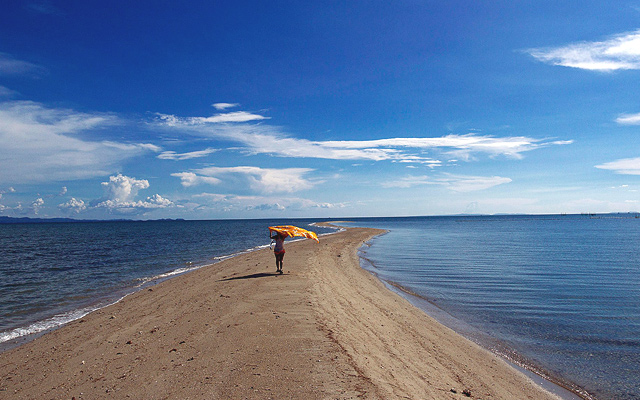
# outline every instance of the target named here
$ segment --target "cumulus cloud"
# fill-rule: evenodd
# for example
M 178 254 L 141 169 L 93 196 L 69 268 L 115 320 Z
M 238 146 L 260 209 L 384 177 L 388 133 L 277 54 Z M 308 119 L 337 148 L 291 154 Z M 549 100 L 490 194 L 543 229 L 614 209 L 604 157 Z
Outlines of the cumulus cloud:
M 109 181 L 101 183 L 105 191 L 105 194 L 108 199 L 118 202 L 126 202 L 132 200 L 137 194 L 140 189 L 147 189 L 149 186 L 149 182 L 145 179 L 140 180 L 122 175 L 121 173 L 116 176 L 110 176 Z
M 207 148 L 208 149 L 196 151 L 184 153 L 177 153 L 173 151 L 165 151 L 160 154 L 156 157 L 160 159 L 173 160 L 185 160 L 203 157 L 208 156 L 208 155 L 217 151 L 217 149 Z
M 105 192 L 104 197 L 94 202 L 93 207 L 98 208 L 102 208 L 123 213 L 134 213 L 143 212 L 149 209 L 173 207 L 174 203 L 158 194 L 146 198 L 146 200 L 135 200 L 138 194 L 138 191 L 149 188 L 149 181 L 142 179 L 137 179 L 119 174 L 115 176 L 111 176 L 107 182 L 102 182 L 102 186 Z
M 72 197 L 70 200 L 64 203 L 58 205 L 58 208 L 64 211 L 67 211 L 72 212 L 77 214 L 87 209 L 87 207 L 84 201 L 80 199 L 77 199 Z
M 467 192 L 483 190 L 499 185 L 511 182 L 510 178 L 495 176 L 486 177 L 476 176 L 464 176 L 458 175 L 445 174 L 437 177 L 421 176 L 408 176 L 401 179 L 383 183 L 382 186 L 389 188 L 408 188 L 423 185 L 439 185 L 445 187 L 450 190 L 456 192 Z
M 614 171 L 614 172 L 619 174 L 634 175 L 640 175 L 640 158 L 628 158 L 614 161 L 594 166 L 596 168 Z
M 142 143 L 122 143 L 110 141 L 99 141 L 85 140 L 78 137 L 80 133 L 115 125 L 121 122 L 115 116 L 101 113 L 83 113 L 68 109 L 49 108 L 31 101 L 0 102 L 0 157 L 3 161 L 3 166 L 0 170 L 0 182 L 47 182 L 59 180 L 82 179 L 106 175 L 113 172 L 124 161 L 151 151 L 159 151 L 158 146 Z
M 640 30 L 632 32 L 622 33 L 603 41 L 574 43 L 564 46 L 552 48 L 530 49 L 526 51 L 540 61 L 554 65 L 583 69 L 587 70 L 606 71 L 640 69 Z
M 33 210 L 34 214 L 39 214 L 37 213 L 41 210 L 40 209 L 44 204 L 45 203 L 43 199 L 41 198 L 39 198 L 32 202 L 31 207 Z
M 268 154 L 281 157 L 330 159 L 335 160 L 367 160 L 380 161 L 387 160 L 411 163 L 422 163 L 432 167 L 439 166 L 443 163 L 426 152 L 439 152 L 464 160 L 474 159 L 474 154 L 485 154 L 492 157 L 503 156 L 517 159 L 522 157 L 522 153 L 553 145 L 565 145 L 573 142 L 569 140 L 557 141 L 518 136 L 500 138 L 487 135 L 468 134 L 464 135 L 449 135 L 431 138 L 392 138 L 372 140 L 314 141 L 286 136 L 276 127 L 260 124 L 229 124 L 217 123 L 210 118 L 191 117 L 183 118 L 172 115 L 161 115 L 156 123 L 169 129 L 176 129 L 195 135 L 217 139 L 227 140 L 241 144 L 248 154 Z
M 192 186 L 202 183 L 218 184 L 224 181 L 230 181 L 245 185 L 255 191 L 263 193 L 290 193 L 311 188 L 315 184 L 304 178 L 304 175 L 314 170 L 307 168 L 290 168 L 280 169 L 262 168 L 250 166 L 239 166 L 237 167 L 210 167 L 197 169 L 192 172 L 177 173 L 171 175 L 181 178 L 183 186 Z

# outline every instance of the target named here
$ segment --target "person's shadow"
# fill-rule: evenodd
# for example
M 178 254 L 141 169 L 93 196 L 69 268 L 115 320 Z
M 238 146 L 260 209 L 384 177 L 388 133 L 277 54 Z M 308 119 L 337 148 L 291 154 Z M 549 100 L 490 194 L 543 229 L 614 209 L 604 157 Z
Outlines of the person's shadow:
M 254 274 L 239 276 L 232 277 L 219 280 L 218 282 L 224 281 L 228 281 L 245 279 L 264 278 L 264 277 L 279 276 L 283 275 L 284 274 L 276 273 L 256 273 Z

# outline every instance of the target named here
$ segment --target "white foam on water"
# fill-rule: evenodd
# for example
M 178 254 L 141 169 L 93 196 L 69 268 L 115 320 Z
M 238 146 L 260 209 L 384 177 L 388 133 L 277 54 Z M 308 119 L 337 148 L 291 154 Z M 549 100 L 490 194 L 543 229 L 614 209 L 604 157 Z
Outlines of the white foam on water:
M 91 306 L 59 314 L 44 320 L 36 322 L 26 327 L 20 327 L 15 329 L 0 333 L 0 343 L 2 343 L 25 336 L 39 333 L 56 328 L 78 319 L 104 306 Z M 122 299 L 119 300 L 110 304 L 115 304 Z

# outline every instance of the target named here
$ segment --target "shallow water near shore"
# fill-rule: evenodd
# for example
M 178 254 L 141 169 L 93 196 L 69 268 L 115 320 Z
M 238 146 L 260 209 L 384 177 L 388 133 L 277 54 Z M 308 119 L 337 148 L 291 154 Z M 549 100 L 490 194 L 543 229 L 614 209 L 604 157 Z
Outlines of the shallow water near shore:
M 82 317 L 92 311 L 112 303 L 147 284 L 159 281 L 218 261 L 236 254 L 270 246 L 268 226 L 292 224 L 311 229 L 320 234 L 336 231 L 325 227 L 309 226 L 314 220 L 290 220 L 165 221 L 10 224 L 0 224 L 0 332 L 0 351 L 14 346 L 41 333 Z
M 640 219 L 629 216 L 573 216 L 430 217 L 357 219 L 343 225 L 388 229 L 389 233 L 373 240 L 362 252 L 372 271 L 380 278 L 418 296 L 475 331 L 474 339 L 512 360 L 567 384 L 587 397 L 601 399 L 640 399 L 640 376 L 636 373 L 640 362 L 640 278 Z

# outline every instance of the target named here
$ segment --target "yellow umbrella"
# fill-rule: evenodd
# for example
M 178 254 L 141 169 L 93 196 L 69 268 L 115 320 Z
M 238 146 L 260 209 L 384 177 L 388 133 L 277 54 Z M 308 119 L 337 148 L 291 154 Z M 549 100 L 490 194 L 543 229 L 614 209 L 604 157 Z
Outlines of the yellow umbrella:
M 316 234 L 316 233 L 294 226 L 288 225 L 283 226 L 272 226 L 268 228 L 270 232 L 276 232 L 281 234 L 285 236 L 294 237 L 298 236 L 300 237 L 304 237 L 315 240 L 316 242 L 320 242 Z

